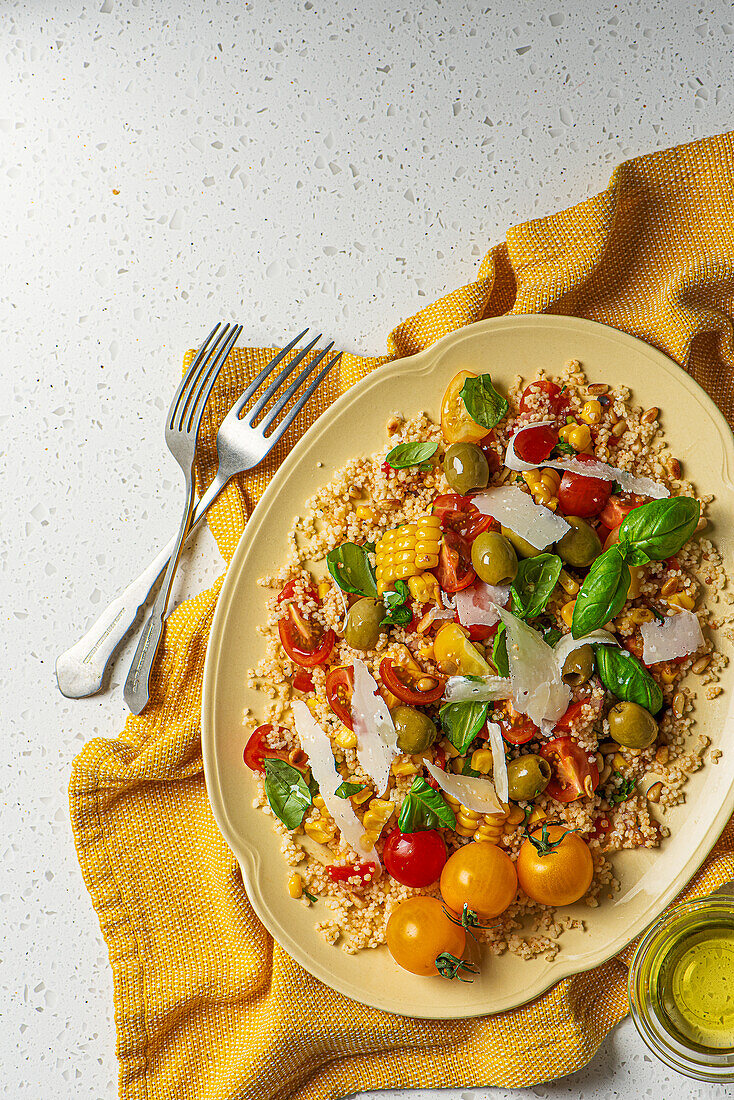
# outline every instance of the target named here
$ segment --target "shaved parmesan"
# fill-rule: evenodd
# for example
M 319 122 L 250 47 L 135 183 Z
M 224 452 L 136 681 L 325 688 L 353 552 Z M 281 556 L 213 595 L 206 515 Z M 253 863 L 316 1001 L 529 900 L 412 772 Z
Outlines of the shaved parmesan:
M 681 612 L 666 618 L 661 622 L 653 621 L 642 624 L 640 629 L 643 641 L 642 661 L 647 665 L 688 655 L 695 653 L 704 641 L 698 617 L 692 611 L 682 610 Z
M 444 771 L 426 760 L 426 767 L 428 771 L 442 789 L 468 809 L 480 813 L 493 813 L 498 814 L 502 812 L 493 783 L 488 779 L 463 776 Z
M 535 504 L 531 496 L 518 487 L 501 486 L 489 489 L 473 497 L 472 501 L 482 514 L 491 516 L 502 525 L 540 550 L 557 541 L 571 528 L 565 520 L 543 505 Z
M 499 614 L 506 628 L 508 662 L 515 709 L 525 714 L 547 735 L 569 706 L 571 695 L 570 689 L 563 682 L 554 649 L 545 642 L 537 631 L 508 611 L 501 608 Z
M 515 446 L 516 441 L 521 434 L 530 429 L 542 427 L 551 427 L 555 429 L 556 425 L 554 421 L 547 421 L 523 426 L 514 433 L 508 444 L 505 456 L 504 465 L 516 472 L 525 472 L 537 468 L 538 463 L 530 463 L 518 457 L 516 453 Z M 544 461 L 541 465 L 548 465 Z
M 504 745 L 500 726 L 493 722 L 487 722 L 488 735 L 492 753 L 493 763 L 493 780 L 497 795 L 500 801 L 507 804 L 509 800 L 508 776 Z
M 377 683 L 361 659 L 353 659 L 354 687 L 351 702 L 353 728 L 357 738 L 356 754 L 361 766 L 374 782 L 377 794 L 382 795 L 387 789 L 391 764 L 398 751 L 396 730 L 386 703 L 379 694 Z
M 456 593 L 456 607 L 460 624 L 468 627 L 475 625 L 492 626 L 499 621 L 498 606 L 506 606 L 510 597 L 510 586 L 494 586 L 478 581 L 472 585 Z
M 489 676 L 478 678 L 471 678 L 460 676 L 453 676 L 448 679 L 444 696 L 444 700 L 451 703 L 469 701 L 479 702 L 510 698 L 512 694 L 511 682 L 508 678 L 497 676 Z
M 362 840 L 365 830 L 349 799 L 342 799 L 334 793 L 343 780 L 336 767 L 330 741 L 326 733 L 315 720 L 308 707 L 302 700 L 295 700 L 292 705 L 296 729 L 303 748 L 307 753 L 312 774 L 319 786 L 319 792 L 343 839 L 359 857 L 379 863 L 374 849 L 365 846 Z
M 571 653 L 588 644 L 611 644 L 618 645 L 617 639 L 608 631 L 601 629 L 597 629 L 582 637 L 576 639 L 570 634 L 563 636 L 554 647 L 554 651 L 558 667 L 562 671 L 566 660 Z

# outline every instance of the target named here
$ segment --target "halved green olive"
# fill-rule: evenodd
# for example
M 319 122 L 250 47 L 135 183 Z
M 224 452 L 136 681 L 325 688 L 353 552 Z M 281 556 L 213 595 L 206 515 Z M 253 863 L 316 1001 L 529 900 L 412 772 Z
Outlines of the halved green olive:
M 566 516 L 565 520 L 572 527 L 557 543 L 557 552 L 563 561 L 574 567 L 589 567 L 602 551 L 601 542 L 595 530 L 580 517 Z
M 575 688 L 589 681 L 595 670 L 595 659 L 592 645 L 584 645 L 569 654 L 564 663 L 562 673 L 563 682 Z
M 536 547 L 510 529 L 503 526 L 501 530 L 502 535 L 510 542 L 515 549 L 519 557 L 525 558 L 532 557 L 549 550 L 552 544 L 549 544 L 544 547 Z
M 437 729 L 433 721 L 423 712 L 415 708 L 405 705 L 398 705 L 391 713 L 397 734 L 397 746 L 403 753 L 416 754 L 422 752 L 432 744 L 437 734 Z
M 349 609 L 345 626 L 344 636 L 345 640 L 350 647 L 364 651 L 375 649 L 381 633 L 385 633 L 385 628 L 380 626 L 381 621 L 385 615 L 385 609 L 382 602 L 371 598 L 362 598 L 353 604 Z
M 541 757 L 535 754 L 526 754 L 509 761 L 507 766 L 509 795 L 510 799 L 517 801 L 531 800 L 544 790 L 551 778 L 551 769 L 549 763 Z
M 649 747 L 656 739 L 658 734 L 658 726 L 656 720 L 646 709 L 635 703 L 623 701 L 616 704 L 610 709 L 608 716 L 610 736 L 619 744 L 624 747 L 642 749 Z
M 517 555 L 511 543 L 500 532 L 490 531 L 479 534 L 474 540 L 471 547 L 471 556 L 472 566 L 481 580 L 490 585 L 502 585 L 511 584 L 517 573 L 518 568 Z
M 443 462 L 443 467 L 445 475 L 450 487 L 458 494 L 463 495 L 475 490 L 485 488 L 489 480 L 489 469 L 487 459 L 482 450 L 475 444 L 464 442 L 459 442 L 451 445 L 446 451 Z

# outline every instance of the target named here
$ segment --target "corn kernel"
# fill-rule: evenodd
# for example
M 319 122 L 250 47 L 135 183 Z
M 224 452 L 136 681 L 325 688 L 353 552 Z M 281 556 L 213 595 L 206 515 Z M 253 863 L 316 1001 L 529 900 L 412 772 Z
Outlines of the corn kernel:
M 585 403 L 580 414 L 580 419 L 589 424 L 597 424 L 601 421 L 602 415 L 602 406 L 598 400 L 593 399 Z
M 407 582 L 410 593 L 414 600 L 422 604 L 432 602 L 439 603 L 439 588 L 437 578 L 430 573 L 421 573 L 409 578 Z
M 575 604 L 575 600 L 565 603 L 561 610 L 561 617 L 564 623 L 567 627 L 571 628 Z
M 335 741 L 338 746 L 343 749 L 352 749 L 357 747 L 357 737 L 354 732 L 342 726 L 337 732 L 335 736 Z
M 493 756 L 491 750 L 479 748 L 475 750 L 472 755 L 470 765 L 472 769 L 483 774 L 490 774 L 493 770 Z
M 317 591 L 318 593 L 319 599 L 323 601 L 329 594 L 331 590 L 331 585 L 327 582 L 323 582 L 319 583 Z
M 539 807 L 535 807 L 528 817 L 528 824 L 533 825 L 538 824 L 546 820 L 547 816 L 544 810 Z
M 619 770 L 624 767 L 626 763 L 625 759 L 621 753 L 616 752 L 612 758 L 612 762 L 615 769 Z
M 317 808 L 321 810 L 325 810 L 325 803 L 323 798 L 319 795 L 315 795 L 313 798 L 313 805 Z
M 591 434 L 588 426 L 584 425 L 577 425 L 569 434 L 568 441 L 573 448 L 578 452 L 583 452 L 591 445 Z
M 695 599 L 686 593 L 684 591 L 673 595 L 667 600 L 668 604 L 677 607 L 683 608 L 689 610 L 693 610 L 695 606 Z
M 309 837 L 319 843 L 326 843 L 333 839 L 335 834 L 335 825 L 327 819 L 322 817 L 314 821 L 306 821 L 303 826 L 304 830 Z
M 392 764 L 392 773 L 397 776 L 402 776 L 413 775 L 417 773 L 418 769 L 414 762 L 411 760 L 395 760 Z
M 531 491 L 541 484 L 541 474 L 536 470 L 522 472 L 522 477 L 525 482 Z
M 291 898 L 297 899 L 301 897 L 303 892 L 301 876 L 297 873 L 293 873 L 288 880 L 288 892 Z
M 570 435 L 573 430 L 579 426 L 573 422 L 562 427 L 559 432 L 559 439 L 564 442 L 570 442 Z
M 373 793 L 369 786 L 365 786 L 362 790 L 350 796 L 352 802 L 357 805 L 361 805 L 370 800 Z
M 546 486 L 555 492 L 557 492 L 559 485 L 560 487 L 561 475 L 556 469 L 550 468 L 543 469 L 541 479 Z
M 553 493 L 541 482 L 533 491 L 533 496 L 537 504 L 548 505 L 553 498 Z
M 370 850 L 374 847 L 376 838 L 369 832 L 365 832 L 361 837 L 361 843 L 364 849 Z
M 375 517 L 374 509 L 366 505 L 358 505 L 355 510 L 357 518 L 365 520 L 374 521 Z
M 574 596 L 579 592 L 579 585 L 570 575 L 565 569 L 561 569 L 558 580 L 558 582 L 563 590 L 568 595 Z

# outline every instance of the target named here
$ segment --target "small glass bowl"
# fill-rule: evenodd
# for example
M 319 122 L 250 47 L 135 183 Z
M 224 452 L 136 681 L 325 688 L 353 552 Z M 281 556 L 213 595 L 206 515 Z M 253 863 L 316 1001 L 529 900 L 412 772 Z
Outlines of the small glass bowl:
M 734 888 L 728 883 L 724 892 L 718 892 L 708 897 L 683 903 L 670 910 L 650 927 L 638 945 L 629 970 L 628 993 L 632 1016 L 638 1031 L 650 1050 L 667 1065 L 682 1074 L 703 1081 L 719 1083 L 734 1082 L 734 1048 L 717 1048 L 702 1045 L 680 1033 L 662 1007 L 660 994 L 665 988 L 665 980 L 661 971 L 664 960 L 686 934 L 705 930 L 707 923 L 734 927 Z

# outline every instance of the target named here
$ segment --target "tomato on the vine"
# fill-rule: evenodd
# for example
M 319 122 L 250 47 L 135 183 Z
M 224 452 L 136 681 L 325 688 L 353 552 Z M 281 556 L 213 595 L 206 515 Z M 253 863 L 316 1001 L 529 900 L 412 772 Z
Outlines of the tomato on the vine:
M 433 502 L 432 513 L 438 516 L 444 531 L 449 530 L 455 531 L 463 538 L 471 542 L 480 534 L 498 526 L 492 517 L 481 514 L 469 497 L 453 493 L 439 495 Z
M 447 850 L 442 836 L 437 830 L 431 829 L 408 833 L 404 833 L 398 828 L 394 828 L 387 837 L 382 856 L 386 871 L 398 882 L 412 888 L 424 888 L 437 881 L 447 859 Z
M 404 703 L 415 706 L 426 706 L 437 702 L 444 693 L 446 681 L 444 677 L 431 677 L 437 681 L 435 687 L 424 691 L 411 684 L 411 680 L 415 681 L 422 678 L 422 674 L 416 675 L 409 670 L 395 665 L 391 659 L 386 657 L 381 662 L 379 672 L 380 678 L 387 689 L 391 693 Z
M 508 853 L 498 846 L 488 841 L 476 841 L 460 848 L 448 859 L 441 874 L 440 885 L 441 894 L 449 908 L 458 913 L 462 913 L 464 905 L 480 919 L 491 919 L 504 912 L 514 899 L 517 889 L 517 876 L 513 862 Z
M 388 949 L 395 962 L 406 970 L 421 976 L 430 976 L 442 973 L 442 963 L 447 956 L 457 964 L 465 947 L 466 933 L 458 920 L 449 916 L 440 901 L 435 897 L 417 896 L 401 901 L 393 911 L 387 924 L 386 935 Z
M 566 733 L 545 743 L 540 750 L 540 756 L 550 764 L 552 771 L 552 777 L 545 790 L 546 795 L 562 803 L 568 803 L 583 797 L 591 797 L 599 782 L 599 773 L 595 760 L 591 759 L 574 738 Z
M 517 873 L 520 887 L 529 898 L 541 904 L 556 906 L 572 904 L 584 896 L 590 887 L 593 876 L 593 860 L 588 845 L 576 832 L 566 830 L 565 826 L 551 825 L 533 831 L 530 838 L 526 839 L 521 846 L 517 861 Z
M 276 758 L 281 760 L 288 761 L 288 752 L 283 749 L 274 749 L 269 746 L 268 739 L 275 729 L 282 730 L 284 734 L 290 732 L 281 727 L 276 727 L 271 724 L 265 724 L 256 728 L 249 738 L 244 748 L 243 757 L 244 762 L 252 771 L 263 771 L 265 758 Z
M 327 699 L 332 710 L 344 725 L 352 731 L 353 723 L 351 711 L 351 700 L 354 684 L 354 671 L 352 666 L 339 666 L 328 673 L 325 687 Z
M 521 461 L 539 465 L 548 458 L 558 442 L 558 434 L 552 427 L 545 425 L 536 425 L 520 430 L 516 435 L 514 441 L 515 454 Z
M 432 570 L 444 592 L 454 593 L 467 587 L 473 583 L 477 576 L 471 565 L 471 551 L 468 542 L 454 530 L 449 529 L 444 532 L 440 549 L 438 566 Z
M 564 514 L 582 518 L 587 518 L 597 515 L 605 506 L 611 494 L 612 482 L 599 478 L 586 476 L 566 470 L 563 474 L 558 491 L 559 504 Z M 597 461 L 592 455 L 578 454 L 575 459 L 584 464 Z

